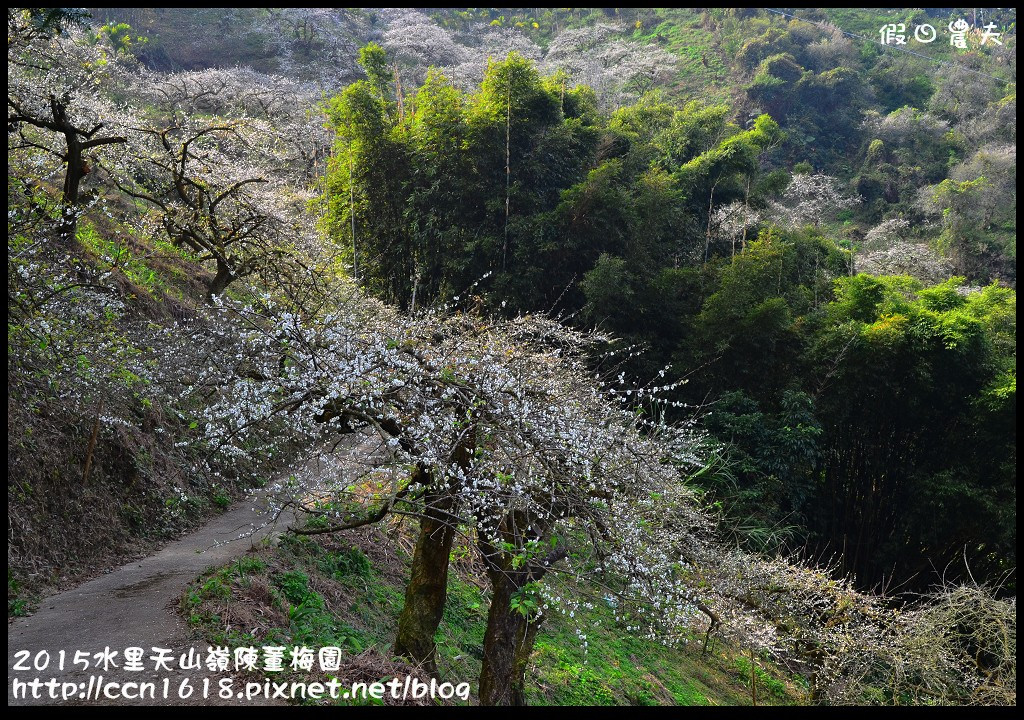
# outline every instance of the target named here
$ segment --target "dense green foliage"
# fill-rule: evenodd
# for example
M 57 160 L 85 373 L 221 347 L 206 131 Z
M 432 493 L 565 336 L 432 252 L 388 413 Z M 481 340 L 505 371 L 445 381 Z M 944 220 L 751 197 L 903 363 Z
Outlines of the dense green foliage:
M 386 84 L 372 80 L 380 75 L 366 62 L 371 81 L 354 83 L 329 105 L 329 115 L 340 136 L 330 167 L 328 231 L 351 251 L 354 230 L 356 268 L 367 287 L 407 308 L 416 296 L 421 303 L 452 296 L 495 266 L 508 270 L 497 279 L 507 294 L 530 298 L 543 280 L 524 288 L 514 272 L 540 273 L 543 268 L 532 256 L 536 239 L 549 224 L 546 217 L 559 206 L 559 191 L 577 183 L 594 154 L 597 134 L 593 127 L 593 97 L 586 89 L 568 90 L 553 80 L 543 81 L 529 62 L 515 56 L 492 66 L 479 93 L 469 98 L 454 88 L 440 72 L 432 72 L 403 113 Z M 510 159 L 506 167 L 506 140 Z
M 339 138 L 329 173 L 327 226 L 330 234 L 351 251 L 354 231 L 355 260 L 365 287 L 407 308 L 415 295 L 421 303 L 450 298 L 489 272 L 492 300 L 526 308 L 579 309 L 584 299 L 575 284 L 605 255 L 628 258 L 631 269 L 653 269 L 709 253 L 701 224 L 709 209 L 708 194 L 722 201 L 737 198 L 757 171 L 758 155 L 779 138 L 778 125 L 764 115 L 746 131 L 727 121 L 728 108 L 691 103 L 678 110 L 655 94 L 605 120 L 597 113 L 593 93 L 587 87 L 567 88 L 563 77 L 542 78 L 530 62 L 514 54 L 504 61 L 491 63 L 478 93 L 466 96 L 434 70 L 403 111 L 385 85 L 371 81 L 354 83 L 330 103 L 329 114 Z
M 819 17 L 803 23 L 770 16 L 715 12 L 701 17 L 710 38 L 733 51 L 733 102 L 682 101 L 686 87 L 650 92 L 611 112 L 601 111 L 592 91 L 559 73 L 546 77 L 520 55 L 490 61 L 479 88 L 467 93 L 434 69 L 413 93 L 390 78 L 383 48 L 364 50 L 360 60 L 369 79 L 351 85 L 329 102 L 328 113 L 337 138 L 328 173 L 324 228 L 348 256 L 363 287 L 407 309 L 441 301 L 508 312 L 554 310 L 584 325 L 597 325 L 646 350 L 629 354 L 621 369 L 632 379 L 656 384 L 666 369 L 690 379 L 667 412 L 698 405 L 723 448 L 721 468 L 705 480 L 750 543 L 801 548 L 812 556 L 842 553 L 842 567 L 868 585 L 896 580 L 925 588 L 935 580 L 935 567 L 997 579 L 1015 563 L 1015 293 L 1005 286 L 1015 278 L 1014 90 L 996 79 L 970 78 L 962 63 L 937 67 L 920 58 L 858 46 Z M 861 261 L 873 268 L 878 252 L 897 254 L 912 240 L 947 258 L 932 272 L 921 263 L 894 263 L 901 275 L 855 275 Z M 540 41 L 559 26 L 581 26 L 595 19 L 556 13 L 543 21 L 496 15 Z M 979 66 L 996 71 L 1004 56 L 990 46 L 975 53 Z M 475 21 L 474 11 L 453 11 L 435 18 L 453 28 Z M 660 11 L 655 37 L 686 24 L 668 11 Z M 641 11 L 636 22 L 638 39 L 652 23 Z
M 842 550 L 845 567 L 867 582 L 893 578 L 929 582 L 932 563 L 966 560 L 973 572 L 996 578 L 1013 565 L 1015 534 L 1015 408 L 1015 293 L 995 285 L 965 296 L 955 290 L 960 278 L 926 289 L 908 277 L 857 276 L 838 279 L 832 300 L 815 311 L 803 311 L 785 298 L 744 295 L 726 271 L 719 291 L 710 297 L 697 321 L 697 333 L 708 334 L 715 309 L 725 306 L 738 331 L 718 345 L 719 386 L 694 380 L 719 400 L 707 421 L 715 434 L 734 445 L 737 478 L 742 488 L 736 509 L 758 526 L 796 526 L 807 531 L 810 548 Z

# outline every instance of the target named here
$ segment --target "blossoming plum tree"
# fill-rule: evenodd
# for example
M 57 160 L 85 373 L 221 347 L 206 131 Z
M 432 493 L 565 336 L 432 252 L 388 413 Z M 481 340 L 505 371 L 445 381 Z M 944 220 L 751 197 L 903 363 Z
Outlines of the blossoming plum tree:
M 549 605 L 575 607 L 543 582 L 552 573 L 568 573 L 612 592 L 621 622 L 652 640 L 680 643 L 718 633 L 811 677 L 814 700 L 860 702 L 880 684 L 895 693 L 922 692 L 946 699 L 954 697 L 953 675 L 971 692 L 999 692 L 993 681 L 960 662 L 946 661 L 965 640 L 950 627 L 934 654 L 921 648 L 922 627 L 883 598 L 861 593 L 832 573 L 783 558 L 770 559 L 731 549 L 716 539 L 714 525 L 685 483 L 686 475 L 706 462 L 699 434 L 690 426 L 662 422 L 658 396 L 674 384 L 637 388 L 589 369 L 583 355 L 605 340 L 535 315 L 503 320 L 437 309 L 412 318 L 349 293 L 316 318 L 225 303 L 218 308 L 224 335 L 217 361 L 196 375 L 193 391 L 211 394 L 206 412 L 207 436 L 222 452 L 244 455 L 260 447 L 283 426 L 319 447 L 361 426 L 377 434 L 385 461 L 371 473 L 321 480 L 321 484 L 284 494 L 279 501 L 316 519 L 297 533 L 333 532 L 372 523 L 389 515 L 418 517 L 420 525 L 395 651 L 434 669 L 434 637 L 444 610 L 449 556 L 455 536 L 462 533 L 475 544 L 492 590 L 484 642 L 479 696 L 483 704 L 522 704 L 529 657 Z M 1005 621 L 1008 611 L 981 588 L 991 611 Z M 1005 671 L 1005 648 L 997 653 Z
M 81 21 L 80 14 L 55 9 L 49 12 L 8 9 L 8 134 L 16 134 L 17 141 L 9 145 L 9 151 L 40 151 L 58 160 L 64 173 L 59 234 L 66 244 L 73 241 L 80 210 L 80 186 L 91 170 L 89 152 L 124 143 L 125 137 L 117 133 L 118 121 L 124 117 L 109 101 L 107 95 L 96 91 L 97 86 L 116 86 L 122 73 L 117 61 L 108 61 L 103 49 L 76 42 L 64 42 L 61 36 Z M 112 128 L 114 135 L 103 128 Z
M 651 398 L 670 385 L 644 389 L 606 388 L 592 379 L 582 353 L 601 338 L 573 331 L 540 316 L 488 321 L 473 315 L 430 313 L 411 321 L 381 306 L 355 313 L 348 301 L 314 323 L 286 314 L 269 327 L 241 310 L 225 306 L 224 312 L 249 321 L 242 352 L 223 353 L 237 362 L 212 367 L 196 383 L 218 393 L 208 412 L 210 438 L 226 452 L 256 446 L 272 419 L 281 418 L 323 442 L 358 425 L 373 427 L 390 457 L 389 471 L 355 491 L 351 479 L 286 501 L 324 518 L 305 532 L 330 532 L 378 520 L 388 513 L 413 515 L 422 519 L 404 611 L 399 621 L 397 651 L 431 667 L 434 655 L 433 639 L 444 606 L 448 559 L 455 534 L 471 527 L 493 590 L 481 678 L 481 698 L 487 702 L 522 702 L 525 667 L 541 617 L 514 609 L 512 599 L 526 593 L 561 561 L 586 564 L 577 546 L 587 547 L 587 559 L 634 582 L 650 568 L 631 548 L 643 532 L 644 510 L 661 512 L 672 497 L 677 536 L 707 531 L 707 524 L 681 483 L 684 471 L 700 463 L 691 429 L 653 422 L 635 410 L 633 400 Z

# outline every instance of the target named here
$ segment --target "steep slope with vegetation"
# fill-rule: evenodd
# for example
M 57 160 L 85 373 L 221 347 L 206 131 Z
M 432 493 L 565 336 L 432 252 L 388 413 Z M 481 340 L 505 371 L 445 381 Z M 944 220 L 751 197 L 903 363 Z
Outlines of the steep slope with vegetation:
M 389 660 L 394 642 L 394 618 L 401 610 L 412 545 L 407 529 L 393 525 L 384 532 L 285 538 L 277 548 L 265 549 L 200 577 L 183 598 L 183 610 L 190 623 L 216 644 L 246 646 L 255 642 L 314 647 L 339 646 L 345 650 L 345 666 L 339 677 L 374 681 L 382 677 L 419 672 L 415 665 Z M 700 640 L 670 648 L 620 631 L 610 599 L 596 596 L 580 604 L 572 617 L 560 612 L 547 619 L 537 637 L 536 648 L 527 667 L 526 699 L 531 704 L 560 705 L 762 705 L 794 704 L 806 701 L 806 684 L 798 684 L 763 658 L 757 658 L 752 689 L 749 658 L 720 643 L 703 652 Z M 437 678 L 456 684 L 480 674 L 489 592 L 470 546 L 455 547 L 444 616 L 437 630 Z M 553 586 L 557 593 L 576 593 L 582 588 L 570 579 L 561 579 Z M 317 672 L 294 671 L 295 678 L 324 680 Z M 471 682 L 470 703 L 478 701 L 476 684 Z M 362 698 L 348 701 L 354 705 L 367 702 Z
M 860 27 L 880 16 L 855 11 L 797 19 L 744 11 L 522 11 L 110 10 L 12 9 L 9 24 L 9 612 L 25 613 L 29 593 L 67 582 L 188 524 L 240 492 L 362 430 L 380 442 L 365 464 L 299 472 L 267 489 L 277 510 L 305 516 L 279 544 L 200 579 L 182 602 L 195 627 L 219 643 L 339 644 L 359 671 L 396 670 L 391 657 L 473 685 L 481 704 L 734 701 L 759 686 L 787 703 L 1015 703 L 1015 110 L 1012 19 L 990 12 L 1006 43 L 937 55 L 941 65 L 854 43 L 829 20 Z M 387 541 L 348 540 L 367 527 L 389 530 Z M 963 72 L 987 76 L 964 91 Z

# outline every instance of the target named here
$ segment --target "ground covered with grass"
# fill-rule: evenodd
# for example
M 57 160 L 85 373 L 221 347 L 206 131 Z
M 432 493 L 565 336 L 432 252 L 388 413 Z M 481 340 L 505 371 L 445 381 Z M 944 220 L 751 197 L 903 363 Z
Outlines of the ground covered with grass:
M 340 534 L 305 537 L 282 534 L 256 551 L 196 579 L 182 599 L 181 610 L 200 637 L 207 642 L 235 647 L 272 645 L 341 648 L 347 653 L 337 677 L 345 682 L 386 680 L 411 673 L 425 678 L 419 670 L 390 656 L 398 616 L 402 608 L 412 543 L 409 529 L 399 525 Z M 582 604 L 572 618 L 557 613 L 548 616 L 536 642 L 527 685 L 529 703 L 541 705 L 751 705 L 751 658 L 735 649 L 714 642 L 706 653 L 700 640 L 675 649 L 640 638 L 616 622 L 613 606 L 599 601 Z M 447 607 L 437 638 L 439 679 L 453 683 L 469 682 L 475 694 L 480 669 L 489 595 L 487 584 L 467 547 L 453 552 Z M 755 658 L 756 700 L 757 704 L 798 704 L 804 696 L 800 686 L 761 659 Z M 274 681 L 329 680 L 323 673 L 289 670 L 275 674 Z M 589 593 L 560 577 L 552 591 L 582 597 Z M 367 702 L 361 699 L 336 702 L 347 704 Z

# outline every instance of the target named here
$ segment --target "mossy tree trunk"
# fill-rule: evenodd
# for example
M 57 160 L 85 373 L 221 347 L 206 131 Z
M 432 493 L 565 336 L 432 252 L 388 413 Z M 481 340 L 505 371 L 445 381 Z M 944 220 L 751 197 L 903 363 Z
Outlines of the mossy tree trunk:
M 488 615 L 484 644 L 484 654 L 479 685 L 480 705 L 493 706 L 497 705 L 518 706 L 526 705 L 525 692 L 525 681 L 526 671 L 540 625 L 540 617 L 530 618 L 512 607 L 513 596 L 529 581 L 526 573 L 507 573 L 497 570 L 488 572 L 493 593 Z
M 565 545 L 556 547 L 544 557 L 530 557 L 531 542 L 550 540 L 551 527 L 539 519 L 520 512 L 511 512 L 503 519 L 495 534 L 496 540 L 479 535 L 478 544 L 485 563 L 493 594 L 488 614 L 479 687 L 480 705 L 522 706 L 526 704 L 525 691 L 527 669 L 542 619 L 538 601 L 530 594 L 521 594 L 527 585 L 539 581 L 554 564 L 566 556 Z
M 459 523 L 457 488 L 436 488 L 425 495 L 423 514 L 420 521 L 420 531 L 414 553 L 405 602 L 399 621 L 394 651 L 396 655 L 409 658 L 434 676 L 437 672 L 435 636 L 443 615 L 446 602 L 449 561 L 452 547 Z M 476 436 L 475 425 L 471 425 L 454 452 L 453 458 L 464 469 L 468 468 L 475 450 Z M 419 466 L 416 471 L 418 484 L 433 486 L 433 478 L 427 468 Z
M 436 674 L 436 653 L 435 636 L 443 614 L 446 601 L 449 559 L 456 530 L 455 514 L 455 500 L 448 492 L 427 496 L 413 558 L 410 579 L 407 586 L 405 603 L 399 621 L 394 651 L 396 655 L 409 658 L 431 674 Z

